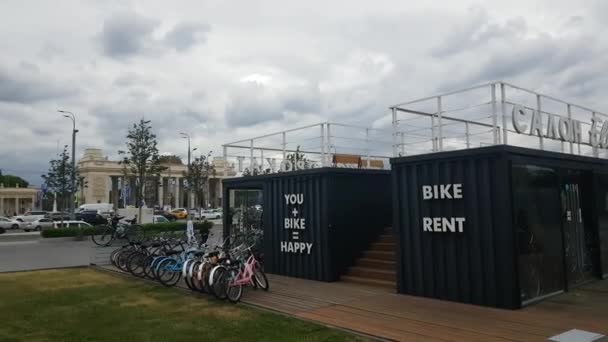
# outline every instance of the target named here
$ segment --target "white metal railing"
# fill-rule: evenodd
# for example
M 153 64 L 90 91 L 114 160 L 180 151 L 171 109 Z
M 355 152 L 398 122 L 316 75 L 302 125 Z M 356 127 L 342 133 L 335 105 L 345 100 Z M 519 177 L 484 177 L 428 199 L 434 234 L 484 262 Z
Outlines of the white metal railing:
M 390 107 L 392 128 L 375 128 L 332 122 L 323 122 L 223 144 L 223 152 L 227 165 L 224 169 L 225 175 L 231 165 L 239 173 L 248 170 L 260 173 L 284 171 L 313 167 L 349 167 L 390 169 L 390 157 L 463 149 L 501 144 L 529 147 L 575 154 L 608 157 L 608 114 L 546 95 L 502 81 L 498 81 L 401 103 Z M 360 158 L 360 164 L 334 162 L 334 156 L 351 156 Z M 304 159 L 294 158 L 294 153 L 300 153 Z
M 608 133 L 607 114 L 505 82 L 499 81 L 401 103 L 390 107 L 392 112 L 393 142 L 393 155 L 417 154 L 490 145 L 505 144 L 578 154 L 606 157 L 605 148 L 608 148 Z M 519 122 L 519 116 L 532 118 L 534 122 Z M 523 132 L 517 128 L 527 127 L 528 132 Z M 512 116 L 515 111 L 518 117 Z
M 388 169 L 391 152 L 390 129 L 382 129 L 332 122 L 324 122 L 316 124 L 309 125 L 231 142 L 223 145 L 223 154 L 227 161 L 231 161 L 238 174 L 243 172 L 256 170 L 257 173 L 287 171 L 298 169 L 330 166 L 377 169 Z M 334 163 L 335 155 L 351 156 L 360 157 L 361 165 L 350 163 Z M 298 153 L 302 158 L 293 157 Z

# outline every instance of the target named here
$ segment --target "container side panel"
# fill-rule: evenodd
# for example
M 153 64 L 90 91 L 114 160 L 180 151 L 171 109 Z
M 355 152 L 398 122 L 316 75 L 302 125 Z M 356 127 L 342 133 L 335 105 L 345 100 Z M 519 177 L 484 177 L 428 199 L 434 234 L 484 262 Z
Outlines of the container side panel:
M 400 203 L 394 203 L 395 213 L 400 246 L 398 289 L 402 293 L 497 307 L 511 307 L 513 302 L 513 239 L 508 217 L 510 211 L 507 173 L 498 169 L 506 167 L 501 153 L 457 158 L 438 158 L 393 164 L 395 199 Z

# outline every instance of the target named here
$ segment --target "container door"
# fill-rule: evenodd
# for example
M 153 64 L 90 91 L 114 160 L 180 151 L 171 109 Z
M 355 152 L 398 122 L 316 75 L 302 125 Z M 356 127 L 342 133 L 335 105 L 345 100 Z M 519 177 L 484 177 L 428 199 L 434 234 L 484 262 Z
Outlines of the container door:
M 569 288 L 582 284 L 594 278 L 593 249 L 593 239 L 592 232 L 584 217 L 584 209 L 582 205 L 581 193 L 583 186 L 569 176 L 561 188 L 561 196 L 563 212 L 563 226 L 566 274 L 567 283 Z
M 556 169 L 532 165 L 512 165 L 514 220 L 519 252 L 518 262 L 521 299 L 523 306 L 564 290 L 564 267 L 562 234 L 559 175 Z

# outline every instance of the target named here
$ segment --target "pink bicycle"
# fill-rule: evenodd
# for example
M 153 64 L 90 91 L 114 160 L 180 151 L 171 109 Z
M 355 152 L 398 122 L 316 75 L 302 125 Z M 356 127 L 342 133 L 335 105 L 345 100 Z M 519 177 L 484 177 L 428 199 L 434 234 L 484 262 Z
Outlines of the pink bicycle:
M 255 288 L 258 287 L 268 292 L 269 288 L 269 284 L 261 265 L 256 258 L 250 247 L 246 249 L 250 255 L 244 263 L 241 259 L 230 259 L 221 265 L 216 266 L 212 271 L 211 279 L 214 284 L 214 291 L 225 292 L 228 299 L 232 302 L 238 302 L 243 294 L 243 286 L 251 285 Z

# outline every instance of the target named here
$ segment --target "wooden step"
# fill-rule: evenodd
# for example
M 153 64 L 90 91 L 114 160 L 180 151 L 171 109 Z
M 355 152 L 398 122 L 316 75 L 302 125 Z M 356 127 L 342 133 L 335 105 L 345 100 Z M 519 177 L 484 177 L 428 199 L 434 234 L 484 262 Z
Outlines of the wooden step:
M 355 265 L 361 267 L 370 267 L 385 270 L 395 270 L 396 268 L 396 263 L 393 261 L 389 261 L 376 259 L 364 258 L 358 258 Z
M 386 243 L 395 243 L 396 239 L 393 235 L 387 234 L 382 234 L 377 238 L 375 242 Z
M 365 285 L 383 287 L 392 289 L 396 289 L 396 284 L 395 282 L 379 280 L 346 275 L 341 277 L 341 280 L 347 282 L 355 283 Z
M 369 251 L 364 251 L 363 256 L 366 258 L 372 259 L 376 259 L 390 261 L 395 261 L 395 255 L 394 251 L 373 251 L 367 250 Z
M 393 270 L 382 270 L 374 268 L 362 267 L 350 267 L 347 273 L 348 276 L 352 276 L 379 280 L 396 282 L 396 272 Z
M 393 242 L 388 242 L 390 243 L 384 242 L 374 242 L 370 247 L 368 250 L 379 251 L 394 251 L 395 249 L 395 243 Z

